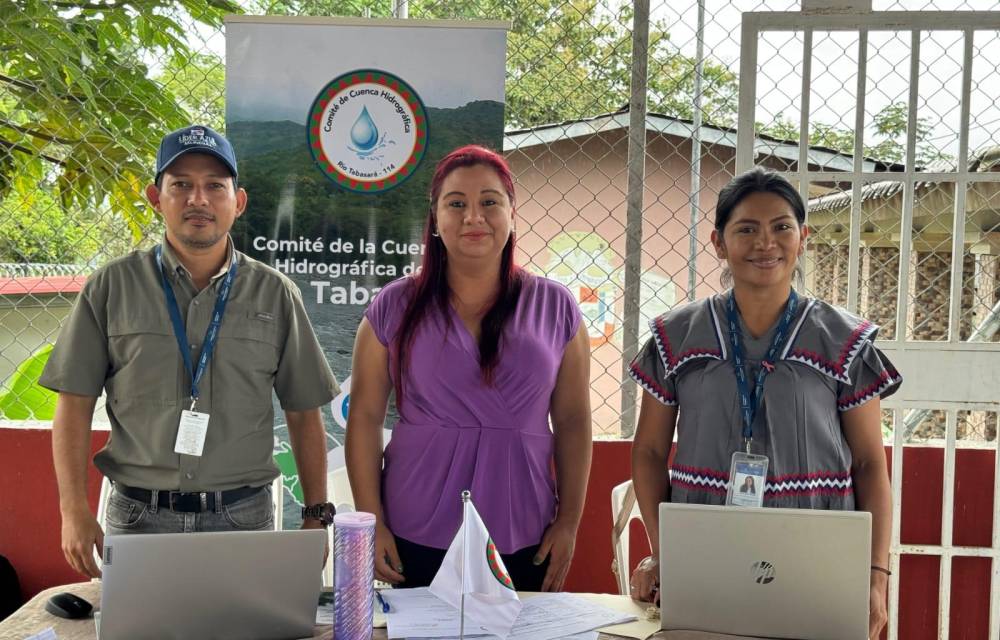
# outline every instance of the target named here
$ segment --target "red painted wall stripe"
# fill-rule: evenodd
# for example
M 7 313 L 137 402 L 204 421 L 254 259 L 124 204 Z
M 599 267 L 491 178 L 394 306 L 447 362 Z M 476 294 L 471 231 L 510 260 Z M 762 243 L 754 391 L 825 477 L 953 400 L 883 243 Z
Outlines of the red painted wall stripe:
M 51 459 L 51 439 L 49 430 L 0 428 L 0 553 L 8 557 L 18 571 L 26 598 L 50 586 L 84 580 L 66 565 L 60 549 L 60 524 L 56 484 Z M 566 585 L 569 591 L 615 593 L 617 589 L 612 569 L 610 492 L 614 486 L 630 478 L 630 441 L 600 441 L 594 443 L 594 461 L 574 560 Z M 902 535 L 904 544 L 936 544 L 940 543 L 943 450 L 929 447 L 908 447 L 904 450 Z M 955 545 L 989 546 L 992 534 L 992 517 L 994 452 L 990 450 L 966 449 L 957 451 L 954 526 Z M 903 556 L 900 569 L 900 637 L 909 640 L 933 640 L 937 634 L 939 558 L 932 556 Z M 952 564 L 951 637 L 971 640 L 988 637 L 990 559 L 958 557 Z M 631 569 L 649 551 L 640 523 L 631 525 Z M 101 478 L 91 466 L 88 486 L 91 508 L 95 509 Z M 107 432 L 93 432 L 91 451 L 96 452 L 107 440 Z

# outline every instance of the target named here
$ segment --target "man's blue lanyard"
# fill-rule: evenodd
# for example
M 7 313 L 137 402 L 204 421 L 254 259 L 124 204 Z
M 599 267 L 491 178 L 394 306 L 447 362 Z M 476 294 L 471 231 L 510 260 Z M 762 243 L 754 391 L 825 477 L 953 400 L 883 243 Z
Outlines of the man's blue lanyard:
M 233 257 L 228 271 L 220 286 L 211 321 L 208 327 L 196 370 L 192 365 L 190 346 L 176 297 L 164 271 L 162 257 L 162 246 L 158 245 L 155 249 L 156 262 L 161 276 L 161 284 L 165 295 L 166 303 L 185 368 L 191 375 L 191 410 L 193 411 L 199 397 L 198 384 L 202 377 L 212 356 L 225 310 L 237 270 L 237 259 Z
M 766 355 L 756 376 L 753 394 L 749 391 L 749 382 L 745 364 L 745 356 L 739 324 L 739 314 L 736 307 L 734 293 L 730 292 L 727 302 L 727 312 L 730 338 L 733 354 L 733 362 L 740 400 L 740 407 L 743 423 L 742 433 L 747 453 L 749 453 L 755 414 L 760 406 L 763 395 L 765 377 L 774 369 L 774 363 L 788 333 L 797 308 L 798 297 L 796 292 L 792 289 Z

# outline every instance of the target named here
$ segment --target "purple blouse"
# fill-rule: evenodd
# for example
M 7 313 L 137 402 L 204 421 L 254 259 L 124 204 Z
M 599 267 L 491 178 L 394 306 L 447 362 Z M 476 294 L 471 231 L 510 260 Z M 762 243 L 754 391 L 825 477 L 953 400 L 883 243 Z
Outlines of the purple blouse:
M 433 304 L 414 335 L 404 387 L 405 399 L 384 456 L 382 495 L 386 524 L 395 535 L 423 545 L 446 550 L 461 524 L 461 491 L 471 490 L 472 499 L 500 552 L 509 553 L 539 543 L 543 532 L 554 517 L 556 501 L 553 467 L 553 436 L 548 423 L 549 406 L 565 347 L 577 332 L 582 317 L 569 289 L 549 279 L 528 275 L 514 314 L 507 320 L 493 386 L 485 386 L 479 369 L 477 344 L 452 307 L 448 318 Z M 411 277 L 390 282 L 374 299 L 365 314 L 380 342 L 389 348 L 389 374 L 395 383 L 395 339 L 410 293 Z

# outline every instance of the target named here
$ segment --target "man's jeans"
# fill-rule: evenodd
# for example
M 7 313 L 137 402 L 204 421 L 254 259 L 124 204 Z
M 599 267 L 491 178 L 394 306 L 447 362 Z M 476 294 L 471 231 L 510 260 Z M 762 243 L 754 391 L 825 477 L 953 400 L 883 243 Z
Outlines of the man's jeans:
M 274 528 L 274 518 L 271 485 L 265 486 L 256 494 L 227 506 L 217 504 L 216 510 L 197 513 L 182 513 L 133 499 L 122 494 L 113 485 L 106 511 L 105 533 L 109 535 L 139 533 L 168 533 L 269 530 Z

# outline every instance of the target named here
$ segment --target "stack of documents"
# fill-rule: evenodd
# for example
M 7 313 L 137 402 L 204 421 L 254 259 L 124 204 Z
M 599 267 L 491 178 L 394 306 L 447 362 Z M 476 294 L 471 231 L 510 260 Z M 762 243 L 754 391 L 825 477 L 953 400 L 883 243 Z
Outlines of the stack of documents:
M 522 609 L 507 640 L 550 640 L 573 637 L 579 640 L 591 640 L 597 637 L 593 630 L 606 626 L 635 620 L 636 616 L 600 606 L 569 593 L 547 593 L 524 599 Z M 406 638 L 441 638 L 458 637 L 460 633 L 459 611 L 431 594 L 427 588 L 395 589 L 382 591 L 383 598 L 389 603 L 390 611 L 386 615 L 388 635 L 389 639 Z M 466 636 L 476 636 L 482 640 L 495 640 L 498 636 L 491 636 L 467 619 L 464 630 Z

